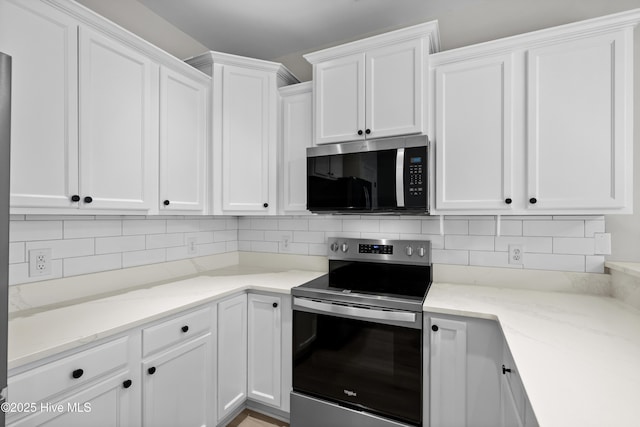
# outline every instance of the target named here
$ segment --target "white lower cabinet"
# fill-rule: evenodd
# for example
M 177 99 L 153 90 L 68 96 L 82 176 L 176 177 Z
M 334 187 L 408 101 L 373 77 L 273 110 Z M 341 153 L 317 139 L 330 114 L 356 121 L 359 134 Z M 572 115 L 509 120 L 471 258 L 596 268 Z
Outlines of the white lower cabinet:
M 223 419 L 244 403 L 247 396 L 247 295 L 243 293 L 218 303 L 217 382 L 217 399 L 218 421 Z
M 529 402 L 517 368 L 514 361 L 506 344 L 503 347 L 503 351 L 501 371 L 501 397 L 500 401 L 501 427 L 537 427 L 538 423 Z

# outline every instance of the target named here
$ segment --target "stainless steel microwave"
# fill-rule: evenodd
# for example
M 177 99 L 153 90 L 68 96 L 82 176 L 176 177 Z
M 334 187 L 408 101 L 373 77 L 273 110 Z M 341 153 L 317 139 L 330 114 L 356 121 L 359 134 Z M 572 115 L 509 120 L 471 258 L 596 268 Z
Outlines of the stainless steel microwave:
M 307 149 L 307 207 L 309 211 L 321 213 L 382 213 L 405 214 L 428 214 L 428 138 L 424 136 L 409 137 L 363 141 L 324 145 Z

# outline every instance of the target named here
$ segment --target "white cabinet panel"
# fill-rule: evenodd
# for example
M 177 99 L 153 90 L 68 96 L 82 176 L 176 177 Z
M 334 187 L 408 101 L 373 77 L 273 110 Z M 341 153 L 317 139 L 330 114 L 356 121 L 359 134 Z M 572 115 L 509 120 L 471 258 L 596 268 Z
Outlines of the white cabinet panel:
M 281 301 L 279 297 L 254 294 L 249 294 L 248 299 L 248 397 L 254 400 L 274 406 L 279 407 L 281 403 L 281 349 L 283 344 L 282 340 L 281 311 Z
M 218 334 L 217 383 L 218 393 L 217 397 L 218 411 L 218 422 L 230 414 L 244 402 L 247 396 L 247 294 L 242 294 L 218 303 Z
M 626 151 L 631 125 L 630 109 L 631 87 L 630 63 L 634 56 L 628 51 L 631 41 L 629 32 L 617 32 L 576 40 L 571 40 L 532 49 L 527 52 L 528 100 L 527 106 L 528 152 L 528 199 L 536 199 L 536 203 L 529 203 L 527 207 L 537 210 L 548 209 L 561 210 L 623 208 L 627 200 L 625 184 L 631 157 Z
M 212 335 L 209 333 L 159 355 L 143 363 L 144 386 L 143 393 L 143 425 L 151 427 L 172 426 L 197 427 L 214 425 L 213 406 L 213 393 L 214 381 L 212 361 Z
M 154 189 L 157 181 L 158 97 L 158 66 L 147 57 L 97 32 L 81 26 L 80 31 L 80 172 L 80 186 L 81 206 L 87 205 L 94 209 L 148 209 L 152 206 Z M 86 197 L 91 197 L 92 201 L 88 203 Z
M 426 55 L 423 39 L 417 39 L 373 50 L 366 53 L 366 87 L 365 91 L 366 103 L 366 127 L 370 132 L 365 131 L 366 138 L 378 138 L 422 132 L 424 119 L 423 102 L 425 98 L 423 59 Z
M 430 327 L 432 331 L 430 337 L 430 379 L 431 383 L 430 394 L 430 420 L 432 426 L 465 426 L 467 406 L 466 398 L 467 384 L 467 345 L 466 322 L 431 317 L 430 322 Z
M 315 143 L 319 144 L 364 139 L 365 117 L 365 54 L 357 54 L 350 56 L 328 61 L 317 64 L 314 69 L 315 117 Z
M 512 127 L 513 116 L 512 101 L 512 55 L 508 54 L 478 60 L 457 62 L 437 67 L 435 72 L 436 162 L 436 209 L 475 210 L 489 209 L 507 212 L 512 207 L 513 187 L 512 175 L 513 169 L 513 149 L 514 141 Z
M 267 213 L 270 201 L 273 191 L 271 187 L 276 185 L 275 178 L 275 170 L 270 169 L 270 156 L 275 154 L 275 139 L 272 134 L 276 125 L 275 120 L 270 120 L 276 113 L 276 87 L 271 74 L 263 71 L 229 65 L 225 65 L 223 69 L 222 106 L 222 209 L 226 211 Z
M 281 97 L 282 131 L 282 164 L 280 169 L 281 175 L 281 182 L 279 192 L 282 200 L 279 205 L 281 214 L 309 214 L 306 208 L 307 184 L 307 164 L 306 149 L 313 145 L 312 122 L 312 98 L 311 87 L 309 83 L 299 85 L 302 89 L 287 87 L 280 90 Z
M 208 83 L 200 82 L 162 66 L 160 72 L 160 208 L 162 212 L 183 211 L 203 212 L 205 204 L 205 192 L 207 139 Z
M 52 207 L 76 209 L 78 204 L 71 201 L 71 196 L 78 193 L 78 171 L 77 24 L 72 18 L 40 2 L 2 0 L 0 4 L 0 50 L 12 56 L 12 124 L 11 169 L 11 207 Z

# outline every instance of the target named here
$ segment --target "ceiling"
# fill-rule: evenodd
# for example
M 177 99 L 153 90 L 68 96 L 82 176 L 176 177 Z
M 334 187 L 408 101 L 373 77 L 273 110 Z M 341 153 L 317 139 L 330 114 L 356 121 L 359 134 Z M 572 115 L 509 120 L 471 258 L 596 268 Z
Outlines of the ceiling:
M 492 0 L 180 0 L 138 0 L 143 4 L 175 26 L 212 50 L 269 60 L 295 53 L 332 45 L 339 42 L 423 22 L 471 5 L 478 6 Z

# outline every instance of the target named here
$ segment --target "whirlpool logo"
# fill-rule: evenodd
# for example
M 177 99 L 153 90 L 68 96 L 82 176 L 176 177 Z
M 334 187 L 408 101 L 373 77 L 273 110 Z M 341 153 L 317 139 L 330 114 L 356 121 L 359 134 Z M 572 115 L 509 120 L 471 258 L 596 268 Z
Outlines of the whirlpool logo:
M 343 391 L 344 393 L 345 394 L 350 397 L 357 397 L 357 393 L 353 391 L 344 389 Z

